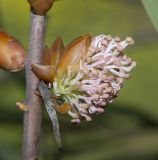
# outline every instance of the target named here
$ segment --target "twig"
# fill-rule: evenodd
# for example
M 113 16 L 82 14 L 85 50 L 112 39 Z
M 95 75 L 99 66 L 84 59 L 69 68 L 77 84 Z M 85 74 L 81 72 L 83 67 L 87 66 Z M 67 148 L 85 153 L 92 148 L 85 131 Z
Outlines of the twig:
M 37 89 L 37 85 L 39 81 L 36 76 L 35 76 L 31 70 L 31 64 L 35 63 L 39 63 L 40 61 L 43 48 L 44 33 L 45 27 L 45 16 L 40 16 L 35 14 L 31 12 L 30 15 L 30 32 L 29 49 L 25 64 L 26 78 L 26 98 L 28 109 L 28 111 L 24 113 L 24 120 L 23 139 L 23 143 L 22 160 L 37 160 L 39 155 L 39 141 L 41 126 L 41 122 L 42 110 L 41 106 L 42 102 L 39 97 L 34 94 L 35 89 Z
M 40 81 L 38 85 L 38 90 L 39 90 L 42 97 L 43 98 L 46 109 L 52 122 L 53 128 L 54 133 L 56 142 L 60 149 L 62 148 L 62 144 L 60 136 L 59 125 L 57 115 L 55 109 L 53 108 L 54 104 L 52 102 L 50 97 L 50 93 L 48 89 L 46 84 L 42 81 Z

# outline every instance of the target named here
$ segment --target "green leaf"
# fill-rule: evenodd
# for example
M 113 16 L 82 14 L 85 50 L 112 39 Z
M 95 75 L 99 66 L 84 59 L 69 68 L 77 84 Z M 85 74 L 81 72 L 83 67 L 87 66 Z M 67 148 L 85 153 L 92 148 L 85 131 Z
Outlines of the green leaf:
M 152 22 L 155 27 L 155 28 L 157 31 L 158 33 L 158 0 L 142 0 L 142 1 L 147 12 Z

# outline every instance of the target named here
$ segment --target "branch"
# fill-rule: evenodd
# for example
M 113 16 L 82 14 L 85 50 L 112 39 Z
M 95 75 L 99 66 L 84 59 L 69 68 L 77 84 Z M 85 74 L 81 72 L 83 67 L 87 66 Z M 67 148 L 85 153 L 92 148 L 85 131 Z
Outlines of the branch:
M 42 109 L 41 106 L 42 102 L 40 98 L 36 95 L 34 93 L 35 89 L 37 89 L 37 85 L 39 81 L 36 76 L 35 76 L 31 70 L 31 64 L 35 63 L 39 63 L 40 61 L 43 48 L 44 35 L 45 27 L 45 16 L 40 16 L 35 14 L 31 12 L 30 15 L 30 34 L 29 49 L 25 64 L 26 80 L 26 98 L 28 109 L 28 111 L 24 113 L 24 118 L 23 139 L 23 143 L 22 160 L 36 160 L 38 159 L 39 151 L 39 141 L 41 126 Z

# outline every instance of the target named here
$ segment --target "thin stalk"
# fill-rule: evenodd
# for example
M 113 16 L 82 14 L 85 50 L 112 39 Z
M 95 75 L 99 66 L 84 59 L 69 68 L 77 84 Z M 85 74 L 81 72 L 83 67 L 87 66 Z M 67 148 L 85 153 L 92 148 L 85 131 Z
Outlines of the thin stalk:
M 26 82 L 26 102 L 28 107 L 28 111 L 24 113 L 23 136 L 22 160 L 37 160 L 39 156 L 39 140 L 41 129 L 42 106 L 41 108 L 42 103 L 41 98 L 34 94 L 34 92 L 37 88 L 37 85 L 39 82 L 38 78 L 35 76 L 31 70 L 31 64 L 40 62 L 42 52 L 44 44 L 44 40 L 45 22 L 45 16 L 40 16 L 35 14 L 31 12 L 30 15 L 30 34 L 29 45 L 29 49 L 25 64 Z

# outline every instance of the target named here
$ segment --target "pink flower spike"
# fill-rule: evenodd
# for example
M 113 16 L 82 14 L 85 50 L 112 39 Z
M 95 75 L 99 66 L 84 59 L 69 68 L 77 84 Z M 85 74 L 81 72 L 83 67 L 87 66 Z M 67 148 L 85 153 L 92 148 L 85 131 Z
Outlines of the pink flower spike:
M 63 80 L 60 80 L 56 78 L 53 84 L 52 90 L 54 95 L 64 102 L 70 104 L 72 107 L 68 114 L 74 119 L 70 120 L 74 123 L 78 123 L 82 120 L 91 121 L 92 114 L 99 114 L 104 112 L 104 108 L 115 99 L 118 95 L 121 88 L 123 87 L 125 79 L 129 78 L 131 70 L 136 66 L 136 62 L 124 55 L 123 52 L 127 46 L 133 44 L 133 39 L 129 37 L 122 41 L 118 36 L 114 38 L 110 35 L 102 35 L 91 38 L 90 46 L 88 48 L 86 53 L 78 60 L 79 64 L 77 68 L 73 66 L 69 66 Z M 62 82 L 60 84 L 57 82 Z

